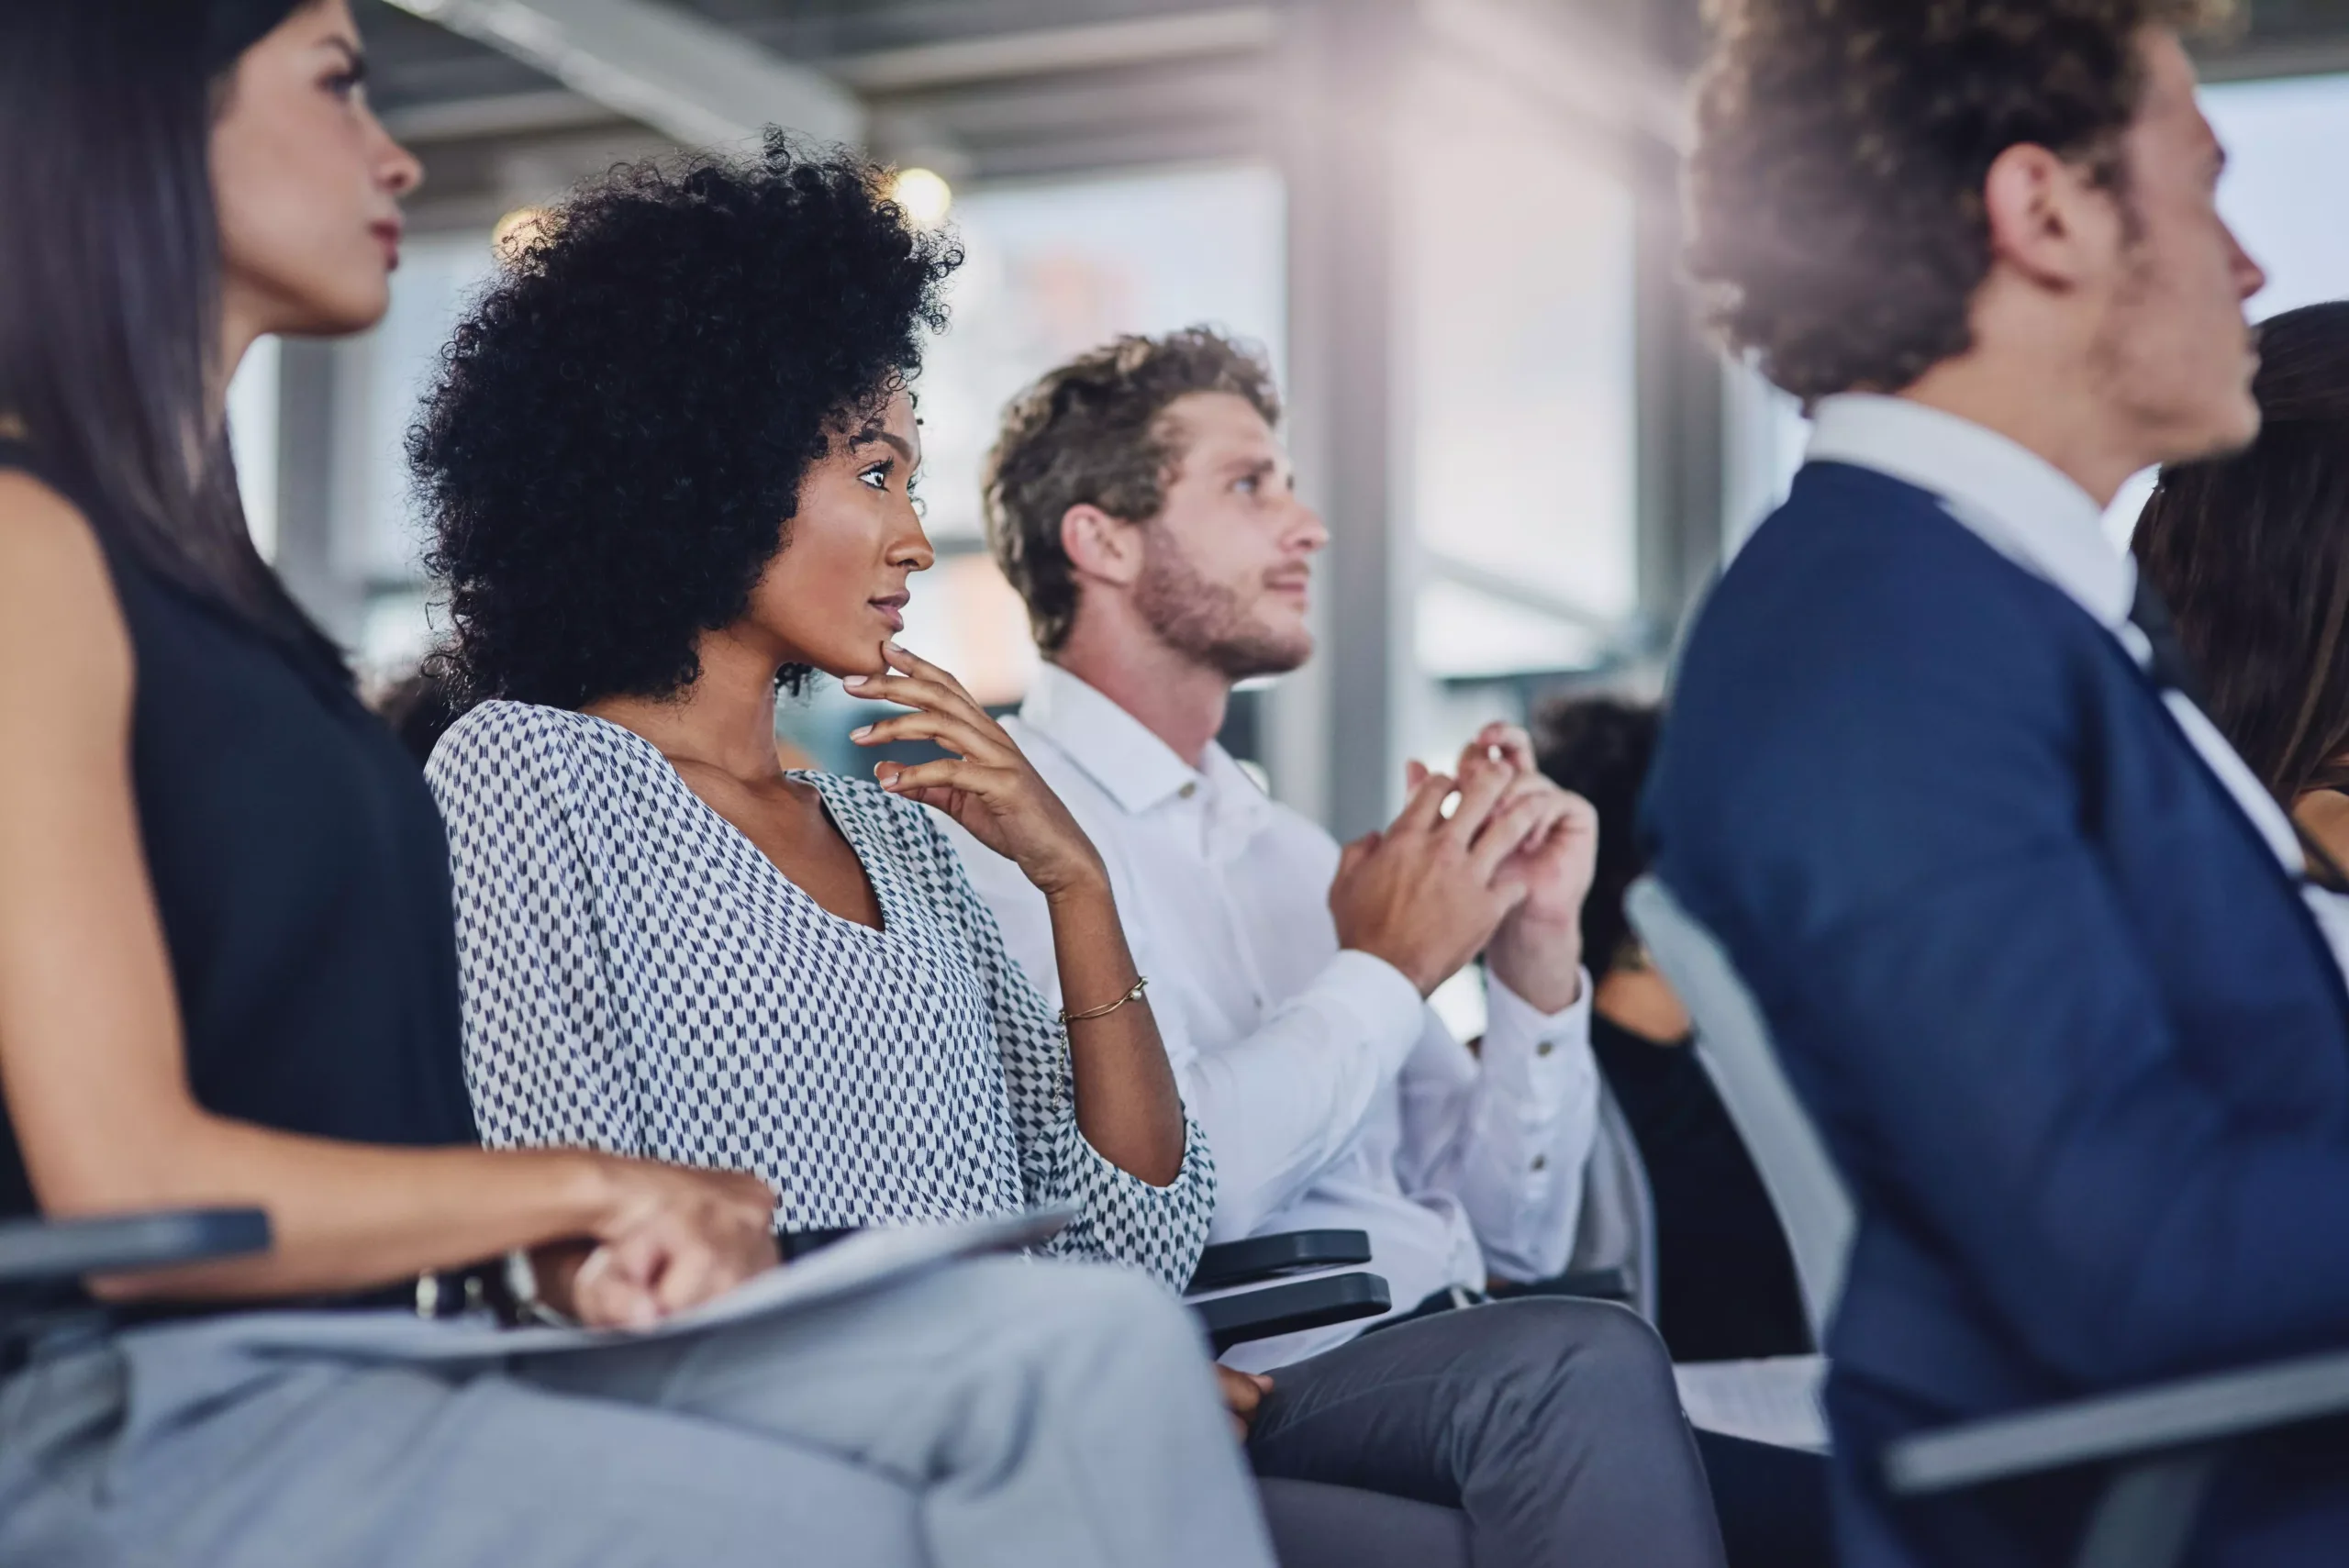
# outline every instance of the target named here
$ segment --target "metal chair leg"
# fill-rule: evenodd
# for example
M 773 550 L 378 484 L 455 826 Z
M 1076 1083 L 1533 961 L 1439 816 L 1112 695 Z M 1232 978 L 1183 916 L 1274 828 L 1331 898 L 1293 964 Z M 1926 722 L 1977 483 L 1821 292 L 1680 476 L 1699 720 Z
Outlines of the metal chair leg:
M 2124 1467 L 2110 1480 L 2093 1513 L 2077 1562 L 2078 1568 L 2177 1568 L 2188 1545 L 2219 1456 L 2216 1448 L 2202 1448 L 2167 1454 Z

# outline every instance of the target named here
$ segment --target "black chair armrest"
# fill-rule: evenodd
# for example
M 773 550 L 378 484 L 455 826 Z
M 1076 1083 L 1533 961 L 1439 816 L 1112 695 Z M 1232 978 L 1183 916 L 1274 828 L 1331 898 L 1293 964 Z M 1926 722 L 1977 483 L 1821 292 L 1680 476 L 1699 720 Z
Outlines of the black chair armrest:
M 1392 1308 L 1391 1294 L 1386 1279 L 1371 1273 L 1354 1273 L 1297 1281 L 1189 1304 L 1206 1328 L 1215 1354 L 1219 1355 L 1234 1345 L 1380 1315 Z
M 1219 1290 L 1313 1270 L 1364 1264 L 1371 1261 L 1372 1251 L 1367 1233 L 1357 1229 L 1312 1229 L 1281 1233 L 1206 1247 L 1186 1293 Z
M 193 1263 L 266 1251 L 273 1240 L 267 1213 L 256 1208 L 218 1208 L 115 1216 L 69 1220 L 20 1220 L 0 1223 L 0 1285 L 53 1284 L 94 1273 L 121 1273 Z
M 1884 1473 L 1893 1494 L 1920 1497 L 2076 1466 L 2131 1459 L 2211 1443 L 2306 1421 L 2349 1414 L 2349 1352 L 2306 1357 L 2062 1404 L 1915 1436 L 1891 1445 L 1883 1457 Z

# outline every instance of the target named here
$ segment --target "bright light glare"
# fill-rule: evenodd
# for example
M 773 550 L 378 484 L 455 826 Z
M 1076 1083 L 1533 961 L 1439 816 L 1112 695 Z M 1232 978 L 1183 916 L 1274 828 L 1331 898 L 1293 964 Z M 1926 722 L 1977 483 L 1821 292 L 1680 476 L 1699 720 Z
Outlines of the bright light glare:
M 918 167 L 899 171 L 891 182 L 891 196 L 918 228 L 933 228 L 946 218 L 954 196 L 947 180 L 931 170 Z

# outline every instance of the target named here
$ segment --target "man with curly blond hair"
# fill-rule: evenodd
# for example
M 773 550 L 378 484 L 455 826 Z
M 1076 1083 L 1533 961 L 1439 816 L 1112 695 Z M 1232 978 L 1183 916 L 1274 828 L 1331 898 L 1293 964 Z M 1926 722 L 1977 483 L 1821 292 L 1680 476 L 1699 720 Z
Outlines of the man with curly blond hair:
M 2349 922 L 2309 878 L 2292 827 L 2197 706 L 2168 618 L 2100 528 L 2100 513 L 2136 470 L 2241 449 L 2258 430 L 2245 302 L 2265 281 L 2215 210 L 2223 153 L 2199 109 L 2184 37 L 2222 17 L 2187 0 L 1735 0 L 1720 7 L 1691 171 L 1692 268 L 1729 342 L 1813 414 L 1809 462 L 1707 605 L 1690 640 L 1646 807 L 1656 872 L 1736 961 L 1858 1202 L 1859 1230 L 1830 1342 L 1839 1534 L 1845 1564 L 2022 1565 L 2069 1562 L 2100 1477 L 2076 1473 L 1925 1504 L 1892 1499 L 1878 1476 L 1884 1446 L 1907 1433 L 2082 1395 L 2349 1343 Z M 2349 1538 L 2349 1444 L 2306 1429 L 2219 1470 L 2194 1559 L 2233 1565 L 2337 1562 Z

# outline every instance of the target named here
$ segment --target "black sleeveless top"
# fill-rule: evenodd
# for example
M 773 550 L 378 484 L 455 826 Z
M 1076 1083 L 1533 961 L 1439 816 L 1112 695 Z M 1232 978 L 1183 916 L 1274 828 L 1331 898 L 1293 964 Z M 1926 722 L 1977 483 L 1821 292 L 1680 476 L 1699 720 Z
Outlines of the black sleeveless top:
M 295 1133 L 351 1141 L 416 1146 L 477 1142 L 462 1073 L 451 885 L 441 821 L 417 768 L 385 726 L 360 703 L 345 673 L 324 655 L 305 656 L 142 564 L 86 493 L 47 469 L 23 446 L 0 439 L 0 468 L 26 469 L 81 506 L 103 546 L 136 657 L 130 757 L 143 846 L 175 980 L 189 1082 L 196 1101 L 217 1115 Z M 0 1115 L 0 1219 L 36 1212 L 13 1125 Z

